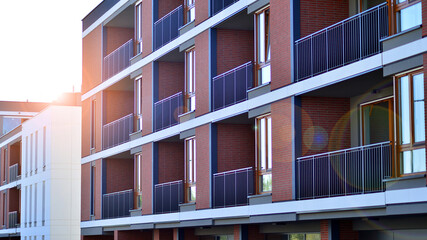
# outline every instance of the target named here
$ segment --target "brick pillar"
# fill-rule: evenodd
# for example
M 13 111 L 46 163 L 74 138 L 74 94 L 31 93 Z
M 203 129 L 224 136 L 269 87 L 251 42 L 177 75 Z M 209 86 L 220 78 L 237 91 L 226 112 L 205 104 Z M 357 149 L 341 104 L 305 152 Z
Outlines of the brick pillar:
M 197 25 L 202 22 L 209 18 L 210 13 L 209 12 L 209 5 L 210 1 L 208 0 L 197 0 L 195 3 L 195 9 L 196 13 L 195 16 L 196 16 L 195 20 L 195 24 Z
M 248 225 L 248 226 L 247 232 L 248 240 L 253 240 L 264 239 L 265 237 L 263 233 L 260 233 L 259 226 L 260 225 L 256 225 L 250 224 L 252 225 Z
M 152 52 L 152 29 L 153 25 L 152 18 L 153 18 L 152 14 L 152 0 L 143 0 L 142 3 L 142 30 L 143 34 L 142 38 L 143 44 L 142 56 L 144 57 L 148 55 Z
M 95 168 L 94 187 L 95 194 L 94 209 L 95 219 L 97 220 L 101 219 L 102 215 L 101 217 L 102 209 L 101 210 L 102 193 L 102 159 L 100 159 L 95 161 Z
M 153 234 L 153 240 L 169 240 L 173 239 L 173 229 L 154 229 Z
M 195 66 L 196 70 L 195 75 L 195 80 L 196 90 L 195 94 L 196 102 L 196 108 L 195 112 L 196 116 L 200 116 L 209 112 L 210 94 L 209 95 L 210 83 L 210 63 L 209 54 L 210 50 L 209 41 L 210 41 L 209 32 L 211 30 L 206 30 L 200 34 L 195 37 L 195 60 L 196 58 Z M 198 18 L 196 13 L 196 19 Z
M 211 125 L 207 124 L 196 128 L 195 138 L 196 140 L 196 209 L 203 209 L 210 208 L 211 180 L 211 174 L 210 151 L 210 131 Z
M 241 229 L 242 231 L 241 225 L 234 225 L 233 236 L 234 234 L 234 240 L 241 240 Z
M 427 24 L 427 0 L 422 0 L 422 27 L 423 25 L 422 30 L 422 34 L 424 37 L 427 36 L 427 26 L 426 28 Z M 426 69 L 425 64 L 424 65 L 424 69 Z
M 291 44 L 291 7 L 290 5 L 291 1 L 275 0 L 270 0 L 270 18 L 271 23 L 270 28 L 271 36 L 273 36 L 271 43 L 271 90 L 273 90 L 289 84 L 292 82 L 292 74 L 291 70 L 292 68 L 291 64 L 292 54 L 291 48 L 294 44 Z
M 142 146 L 142 152 L 141 150 L 142 158 L 142 186 L 141 184 L 142 192 L 142 214 L 151 214 L 153 213 L 152 206 L 152 202 L 153 180 L 153 174 L 152 170 L 153 168 L 152 164 L 153 156 L 153 143 L 149 143 Z
M 293 162 L 293 143 L 292 108 L 292 98 L 288 98 L 271 104 L 272 128 L 272 156 L 273 160 L 272 171 L 272 202 L 292 200 L 293 177 L 294 173 L 292 166 Z
M 321 240 L 329 240 L 329 220 L 321 220 L 320 224 L 320 228 Z
M 353 222 L 350 220 L 341 220 L 339 223 L 339 232 L 340 240 L 358 240 L 359 238 L 358 231 L 354 231 L 353 228 Z
M 142 69 L 142 93 L 141 91 L 142 97 L 142 107 L 143 111 L 142 118 L 143 118 L 142 125 L 142 135 L 146 135 L 152 133 L 152 114 L 153 98 L 152 91 L 153 77 L 152 75 L 153 63 L 152 63 L 145 65 Z

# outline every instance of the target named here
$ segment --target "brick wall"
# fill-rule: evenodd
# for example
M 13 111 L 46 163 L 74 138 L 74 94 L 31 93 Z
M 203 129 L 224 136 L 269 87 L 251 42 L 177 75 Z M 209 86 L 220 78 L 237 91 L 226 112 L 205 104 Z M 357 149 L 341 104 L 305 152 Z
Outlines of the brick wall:
M 152 108 L 153 104 L 152 91 L 152 63 L 143 66 L 142 69 L 142 81 L 141 83 L 142 87 L 143 85 L 141 95 L 142 93 L 142 100 L 141 98 L 142 104 L 143 114 L 142 118 L 143 122 L 142 133 L 144 135 L 148 134 L 152 132 Z
M 340 240 L 358 240 L 359 238 L 358 231 L 354 231 L 353 229 L 352 220 L 340 220 L 339 224 L 340 232 Z
M 81 165 L 81 220 L 83 221 L 87 221 L 89 220 L 90 210 L 90 163 L 86 163 Z
M 153 232 L 152 230 L 136 231 L 116 231 L 118 230 L 114 231 L 114 240 L 152 240 L 153 238 Z
M 158 176 L 158 183 L 163 183 L 180 180 L 184 180 L 184 142 L 158 142 L 158 171 L 159 169 Z
M 301 37 L 308 35 L 342 20 L 349 17 L 349 5 L 348 0 L 300 0 L 300 29 Z
M 19 209 L 20 202 L 19 199 L 19 192 L 21 191 L 16 188 L 10 188 L 12 189 L 8 189 L 8 202 L 7 206 L 8 208 L 8 212 L 18 211 Z M 41 185 L 39 184 L 38 184 L 39 186 Z
M 240 30 L 217 29 L 217 74 L 220 74 L 241 65 L 254 59 L 254 31 Z
M 265 237 L 263 233 L 260 233 L 259 229 L 259 225 L 251 224 L 252 225 L 248 225 L 248 240 L 255 240 L 264 239 Z
M 96 120 L 95 126 L 96 124 L 95 137 L 95 151 L 98 152 L 102 150 L 102 135 L 101 133 L 103 124 L 102 123 L 102 107 L 101 101 L 102 103 L 102 96 L 101 92 L 97 92 L 95 96 L 96 100 L 96 110 L 95 115 L 96 113 L 95 122 Z
M 0 216 L 4 216 L 5 212 L 4 211 L 4 204 L 5 200 L 4 197 L 4 193 L 7 191 L 5 190 L 1 191 L 0 192 Z M 4 218 L 2 217 L 0 217 L 0 225 L 3 226 L 1 225 L 6 225 L 5 221 L 4 223 Z
M 291 83 L 291 34 L 290 23 L 290 1 L 276 0 L 271 0 L 270 3 L 270 30 L 271 36 L 274 36 L 271 41 L 271 89 L 273 90 L 279 88 L 283 86 Z
M 184 239 L 187 240 L 198 240 L 199 238 L 195 235 L 194 230 L 194 228 L 185 228 L 184 231 Z
M 159 73 L 158 86 L 159 90 L 158 95 L 158 101 L 163 99 L 179 92 L 183 92 L 185 88 L 184 86 L 185 82 L 185 66 L 184 62 L 158 62 L 159 66 Z
M 184 1 L 180 0 L 158 0 L 158 17 L 159 19 L 166 15 L 166 14 L 170 12 L 179 6 L 184 4 Z
M 101 188 L 102 184 L 102 177 L 101 179 L 102 173 L 102 161 L 101 159 L 95 161 L 95 172 L 94 189 L 95 193 L 94 210 L 95 218 L 96 220 L 101 219 L 101 214 L 102 208 L 101 210 L 102 190 Z M 90 192 L 90 187 L 89 189 L 89 194 Z
M 126 190 L 133 189 L 134 183 L 134 159 L 117 159 L 109 158 L 105 159 L 106 169 L 106 193 L 111 193 Z
M 141 187 L 142 193 L 142 214 L 152 214 L 152 193 L 153 189 L 152 174 L 152 156 L 153 158 L 152 151 L 153 143 L 147 143 L 149 144 L 142 145 L 142 153 L 141 151 L 142 157 L 142 183 Z
M 103 30 L 106 31 L 106 35 L 107 39 L 105 48 L 106 52 L 105 56 L 106 56 L 134 37 L 134 29 L 132 28 L 111 27 L 110 27 L 107 27 Z
M 10 145 L 9 149 L 9 166 L 11 166 L 17 163 L 18 163 L 21 168 L 21 142 L 22 144 L 21 140 L 19 143 L 16 143 L 12 145 Z
M 292 153 L 293 152 L 292 145 L 292 141 L 293 137 L 292 132 L 292 98 L 288 98 L 271 104 L 272 130 L 272 161 L 273 159 L 272 168 L 272 198 L 273 202 L 280 201 L 292 200 L 292 160 L 293 162 Z
M 104 102 L 103 106 L 104 110 L 104 124 L 109 123 L 118 119 L 134 112 L 134 100 L 133 91 L 104 91 Z
M 210 99 L 209 90 L 209 83 L 210 85 L 209 72 L 209 29 L 200 34 L 195 37 L 195 47 L 196 71 L 195 73 L 196 77 L 195 81 L 196 89 L 196 108 L 195 112 L 196 116 L 200 116 L 204 114 L 209 112 L 209 97 Z M 196 12 L 197 10 L 197 4 L 201 1 L 196 1 Z
M 233 236 L 234 238 L 232 239 L 237 240 L 241 240 L 240 235 L 241 229 L 241 225 L 234 225 L 233 228 Z
M 309 155 L 342 149 L 350 147 L 350 102 L 349 98 L 310 97 L 301 97 L 301 118 L 302 150 L 302 155 Z
M 196 128 L 196 135 L 195 133 L 196 141 L 196 209 L 205 209 L 210 207 L 210 170 L 209 172 L 210 166 L 210 127 L 212 127 L 208 124 Z
M 142 30 L 143 36 L 142 34 L 143 47 L 142 56 L 144 57 L 148 55 L 152 52 L 152 28 L 153 24 L 152 17 L 152 0 L 143 0 L 142 3 Z
M 255 167 L 255 133 L 252 125 L 246 124 L 217 124 L 217 140 L 218 138 L 217 147 L 217 168 L 218 172 L 222 172 L 227 171 L 248 167 Z
M 423 28 L 422 29 L 422 33 L 424 37 L 427 36 L 427 26 L 426 28 L 427 24 L 427 2 L 426 0 L 422 0 L 422 24 Z M 424 64 L 424 69 L 426 69 L 425 65 Z M 424 58 L 425 60 L 425 57 Z
M 84 157 L 90 155 L 90 106 L 91 102 L 90 98 L 83 101 L 82 102 L 82 127 L 81 142 L 82 146 L 81 147 L 81 151 L 82 157 Z
M 173 239 L 173 229 L 154 229 L 153 234 L 153 240 L 169 240 Z
M 329 240 L 329 221 L 327 220 L 321 220 L 320 223 L 320 228 L 321 240 Z
M 196 16 L 195 20 L 195 24 L 197 25 L 209 18 L 209 6 L 210 0 L 197 0 L 195 3 L 195 12 L 196 12 L 195 16 Z
M 85 93 L 97 85 L 101 83 L 101 75 L 102 53 L 102 26 L 100 25 L 87 35 L 83 39 L 82 46 L 83 50 L 82 55 L 82 93 Z
M 0 176 L 1 176 L 0 178 L 1 182 L 0 180 L 0 185 L 3 185 L 3 181 L 6 180 L 4 172 L 6 164 L 5 159 L 5 150 L 7 147 L 8 146 L 0 148 Z

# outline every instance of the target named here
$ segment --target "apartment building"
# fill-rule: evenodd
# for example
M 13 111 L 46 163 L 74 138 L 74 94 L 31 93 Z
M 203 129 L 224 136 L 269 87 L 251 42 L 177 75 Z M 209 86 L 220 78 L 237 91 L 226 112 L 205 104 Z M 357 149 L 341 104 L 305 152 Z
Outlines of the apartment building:
M 82 147 L 81 239 L 308 239 L 425 239 L 427 235 L 427 211 L 425 119 L 425 68 L 427 64 L 427 3 L 423 0 L 397 0 L 379 1 L 357 0 L 121 0 L 104 0 L 83 19 Z
M 80 175 L 81 171 L 79 161 L 81 153 L 81 107 L 74 104 L 75 94 L 63 98 L 60 102 L 54 104 L 38 103 L 0 102 L 3 118 L 3 129 L 5 133 L 0 138 L 1 157 L 0 172 L 1 181 L 0 192 L 0 216 L 1 221 L 0 238 L 9 239 L 40 239 L 80 239 L 80 233 Z

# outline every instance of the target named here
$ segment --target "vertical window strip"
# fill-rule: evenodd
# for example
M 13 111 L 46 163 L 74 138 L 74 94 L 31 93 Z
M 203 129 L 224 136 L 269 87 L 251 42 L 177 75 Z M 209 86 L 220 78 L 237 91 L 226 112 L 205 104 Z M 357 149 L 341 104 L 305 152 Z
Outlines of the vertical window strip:
M 35 183 L 34 186 L 34 227 L 36 227 L 37 223 L 37 211 L 38 207 L 37 202 L 37 183 Z
M 30 175 L 32 175 L 33 167 L 33 134 L 31 134 L 30 137 Z
M 28 174 L 28 165 L 29 163 L 28 164 L 29 157 L 28 152 L 29 154 L 28 149 L 29 144 L 28 140 L 28 136 L 26 136 L 25 141 L 25 175 L 27 178 Z
M 35 173 L 37 173 L 38 165 L 38 131 L 36 131 L 35 134 L 35 155 L 34 159 L 35 163 L 34 166 L 35 164 Z
M 45 223 L 46 209 L 46 190 L 45 181 L 43 181 L 42 186 L 42 225 L 43 227 Z
M 43 171 L 45 170 L 46 164 L 46 126 L 44 126 L 43 129 Z

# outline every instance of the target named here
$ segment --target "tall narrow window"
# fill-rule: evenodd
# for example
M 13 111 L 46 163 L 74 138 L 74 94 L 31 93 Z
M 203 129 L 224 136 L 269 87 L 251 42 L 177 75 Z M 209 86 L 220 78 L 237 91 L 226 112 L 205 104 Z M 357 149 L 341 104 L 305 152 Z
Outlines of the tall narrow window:
M 8 169 L 9 169 L 8 166 L 9 165 L 8 162 L 8 150 L 6 147 L 4 150 L 4 172 L 3 179 L 4 177 L 3 181 L 5 182 L 7 181 Z
M 91 103 L 91 129 L 90 144 L 90 148 L 93 149 L 95 148 L 95 144 L 96 130 L 95 132 L 96 124 L 96 101 L 94 98 Z
M 6 193 L 7 192 L 3 193 L 3 213 L 4 211 L 3 218 L 3 222 L 5 226 L 7 222 L 7 198 Z
M 35 164 L 35 173 L 37 173 L 38 165 L 38 131 L 36 131 L 35 134 L 35 151 L 34 149 L 35 153 L 34 160 L 35 161 L 34 166 Z
M 29 210 L 28 208 L 29 214 L 29 219 L 28 217 L 29 227 L 33 226 L 32 225 L 32 204 L 33 206 L 32 197 L 32 185 L 30 185 L 29 194 Z
M 270 36 L 269 11 L 269 7 L 268 7 L 256 13 L 256 47 L 257 45 L 256 52 L 256 68 L 257 84 L 260 85 L 270 82 L 271 80 L 270 57 L 271 57 Z
M 142 178 L 142 156 L 141 154 L 137 154 L 135 158 L 135 193 L 136 203 L 135 205 L 136 209 L 141 209 L 142 207 L 142 190 L 141 186 Z
M 399 140 L 398 144 L 400 161 L 400 174 L 408 174 L 426 171 L 425 134 L 424 95 L 424 75 L 422 71 L 418 71 L 399 76 L 397 81 L 398 89 L 398 107 L 399 115 L 398 119 L 399 127 Z
M 272 129 L 271 116 L 267 115 L 256 119 L 256 135 L 257 155 L 257 159 L 258 191 L 261 193 L 266 192 L 270 192 L 272 189 L 272 176 L 271 172 L 272 168 Z
M 142 129 L 142 92 L 141 94 L 142 88 L 142 79 L 143 78 L 139 77 L 135 80 L 135 100 L 136 124 L 136 131 L 141 131 Z
M 28 190 L 28 186 L 25 186 L 25 204 L 24 208 L 25 216 L 25 227 L 27 227 L 28 219 L 28 197 L 29 195 Z
M 94 216 L 94 211 L 95 193 L 95 167 L 91 162 L 90 179 L 90 215 L 93 216 Z
M 196 146 L 196 142 L 194 137 L 185 140 L 185 155 L 186 163 L 185 170 L 186 184 L 185 182 L 186 188 L 185 187 L 186 192 L 186 202 L 194 202 L 196 199 Z
M 186 52 L 186 82 L 185 86 L 186 90 L 185 98 L 186 110 L 187 112 L 192 111 L 194 111 L 196 106 L 195 99 L 195 49 L 193 48 Z
M 31 134 L 30 137 L 30 176 L 32 175 L 33 169 L 33 134 Z
M 29 142 L 28 141 L 28 136 L 26 136 L 25 141 L 25 177 L 29 176 L 28 175 L 28 163 L 29 165 L 28 160 L 29 160 L 28 147 Z
M 396 0 L 396 27 L 397 32 L 400 32 L 422 24 L 422 11 L 421 0 Z
M 138 54 L 142 52 L 142 1 L 138 1 L 135 6 L 135 40 L 136 54 Z
M 37 201 L 37 183 L 35 183 L 34 186 L 34 227 L 38 226 L 37 225 L 37 208 L 38 210 Z
M 43 181 L 42 186 L 42 226 L 46 225 L 45 224 L 45 218 L 46 212 L 45 214 L 46 209 L 46 205 L 45 207 L 46 202 L 45 197 L 46 199 L 46 190 L 45 181 Z
M 195 20 L 195 0 L 185 0 L 186 4 L 186 21 L 187 23 L 191 22 Z
M 43 171 L 45 171 L 46 165 L 46 126 L 44 126 L 43 129 Z

